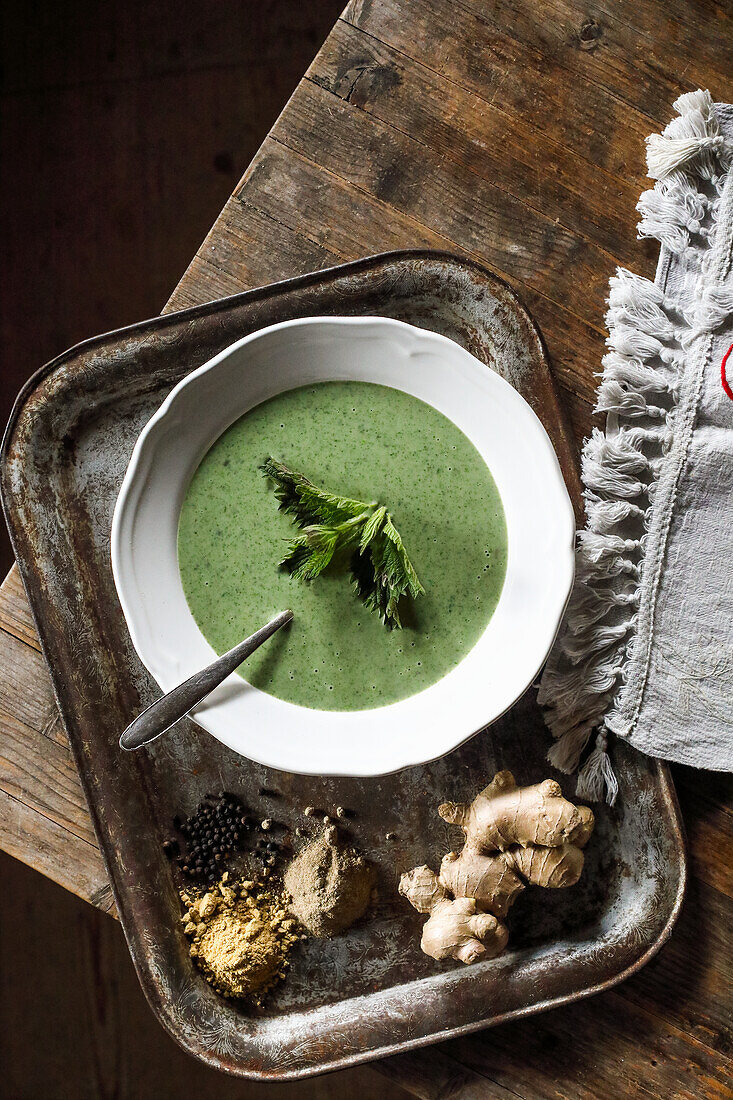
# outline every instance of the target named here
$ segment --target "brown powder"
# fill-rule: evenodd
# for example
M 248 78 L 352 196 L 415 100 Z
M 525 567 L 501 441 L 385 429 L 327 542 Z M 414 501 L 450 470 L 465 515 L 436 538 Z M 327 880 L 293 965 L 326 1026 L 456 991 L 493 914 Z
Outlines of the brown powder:
M 226 873 L 219 884 L 199 898 L 193 898 L 184 892 L 180 894 L 186 908 L 183 920 L 185 933 L 191 939 L 190 954 L 207 980 L 223 996 L 233 998 L 249 998 L 259 1005 L 264 994 L 285 975 L 290 948 L 301 938 L 296 921 L 289 917 L 282 894 L 274 894 L 261 885 L 250 881 L 230 882 Z
M 337 828 L 331 827 L 300 851 L 285 871 L 284 880 L 285 887 L 292 900 L 290 907 L 301 922 L 314 936 L 329 937 L 340 934 L 364 913 L 370 901 L 375 875 L 373 866 L 364 860 L 353 848 L 343 847 L 338 842 Z

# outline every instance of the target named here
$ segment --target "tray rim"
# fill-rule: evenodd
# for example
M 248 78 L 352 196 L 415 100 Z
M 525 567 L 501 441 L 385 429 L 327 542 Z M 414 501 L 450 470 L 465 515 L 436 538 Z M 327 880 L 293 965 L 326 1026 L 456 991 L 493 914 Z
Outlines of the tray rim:
M 181 310 L 167 313 L 87 338 L 48 361 L 29 377 L 16 398 L 0 444 L 0 499 L 15 557 L 49 672 L 55 699 L 66 731 L 70 723 L 48 656 L 44 625 L 29 591 L 33 577 L 32 565 L 18 553 L 20 523 L 17 532 L 10 504 L 12 492 L 8 484 L 8 451 L 20 414 L 34 391 L 56 370 L 80 355 L 118 339 L 164 330 L 183 321 L 191 321 L 316 284 L 363 273 L 386 264 L 423 259 L 473 271 L 483 279 L 498 286 L 512 298 L 525 320 L 548 369 L 549 382 L 562 409 L 557 385 L 539 329 L 513 287 L 479 262 L 448 250 L 402 249 L 378 253 L 277 281 Z M 348 1067 L 428 1045 L 575 1002 L 612 988 L 636 973 L 654 957 L 670 937 L 685 898 L 688 870 L 684 824 L 668 764 L 656 758 L 648 758 L 666 809 L 673 843 L 673 857 L 668 864 L 677 877 L 676 893 L 665 922 L 652 943 L 638 958 L 615 974 L 587 986 L 488 1017 L 345 1055 L 320 1063 L 281 1069 L 276 1072 L 231 1065 L 209 1050 L 193 1049 L 172 1024 L 166 1003 L 158 997 L 159 989 L 128 940 L 128 945 L 143 991 L 156 1018 L 181 1048 L 207 1065 L 248 1080 L 297 1080 Z M 68 738 L 118 912 L 122 912 L 106 836 L 100 828 L 95 802 L 88 797 L 88 778 L 80 764 L 80 751 L 73 737 Z

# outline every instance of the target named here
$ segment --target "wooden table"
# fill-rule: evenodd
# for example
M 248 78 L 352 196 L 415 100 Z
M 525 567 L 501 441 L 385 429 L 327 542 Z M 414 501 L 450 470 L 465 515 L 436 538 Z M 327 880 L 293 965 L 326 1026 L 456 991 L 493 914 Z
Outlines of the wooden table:
M 182 308 L 281 278 L 395 247 L 430 246 L 472 255 L 515 286 L 542 329 L 579 442 L 589 430 L 595 381 L 603 346 L 604 299 L 609 275 L 618 262 L 649 276 L 654 270 L 655 248 L 635 241 L 635 203 L 644 186 L 643 138 L 669 120 L 672 101 L 682 92 L 708 86 L 717 98 L 731 98 L 725 42 L 731 42 L 731 14 L 701 0 L 550 0 L 353 0 L 339 20 L 172 295 L 166 310 Z M 733 865 L 731 784 L 724 776 L 673 769 L 689 834 L 692 876 L 686 905 L 670 943 L 639 975 L 600 997 L 544 1015 L 379 1063 L 381 1069 L 418 1097 L 730 1097 Z M 95 905 L 112 913 L 111 894 L 21 584 L 14 568 L 0 589 L 0 730 L 0 847 Z

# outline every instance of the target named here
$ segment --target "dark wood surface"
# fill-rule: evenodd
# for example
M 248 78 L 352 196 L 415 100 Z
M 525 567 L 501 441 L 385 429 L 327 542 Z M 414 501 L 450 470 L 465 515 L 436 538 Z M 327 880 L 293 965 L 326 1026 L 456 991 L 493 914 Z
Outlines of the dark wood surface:
M 382 249 L 423 245 L 453 249 L 481 260 L 516 287 L 540 324 L 579 442 L 591 427 L 591 405 L 603 344 L 604 301 L 608 277 L 618 262 L 647 275 L 654 271 L 655 248 L 635 241 L 635 202 L 644 186 L 643 137 L 666 122 L 676 95 L 706 85 L 716 98 L 731 98 L 724 43 L 730 41 L 731 11 L 702 0 L 603 0 L 591 9 L 579 0 L 411 0 L 360 0 L 349 5 L 211 230 L 166 307 L 174 309 Z M 730 782 L 727 778 L 676 767 L 674 772 L 689 833 L 692 877 L 680 922 L 668 945 L 640 974 L 607 994 L 549 1014 L 378 1064 L 394 1083 L 417 1096 L 666 1097 L 730 1096 L 731 953 L 729 947 L 733 901 Z M 17 576 L 13 570 L 0 595 L 1 664 L 0 671 L 0 843 L 5 850 L 101 908 L 111 908 L 106 879 Z

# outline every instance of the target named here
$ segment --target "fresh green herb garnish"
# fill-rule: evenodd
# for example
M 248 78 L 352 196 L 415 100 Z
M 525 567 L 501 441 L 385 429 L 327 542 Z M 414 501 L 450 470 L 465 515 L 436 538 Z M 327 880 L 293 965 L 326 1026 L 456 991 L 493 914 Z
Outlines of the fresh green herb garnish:
M 260 468 L 262 473 L 274 482 L 280 510 L 292 516 L 302 530 L 291 542 L 281 565 L 296 578 L 309 581 L 320 575 L 338 552 L 351 550 L 351 578 L 357 593 L 370 610 L 377 612 L 387 628 L 401 628 L 398 605 L 405 594 L 415 598 L 424 591 L 387 509 L 376 502 L 365 502 L 342 497 L 313 485 L 307 478 L 270 457 Z

